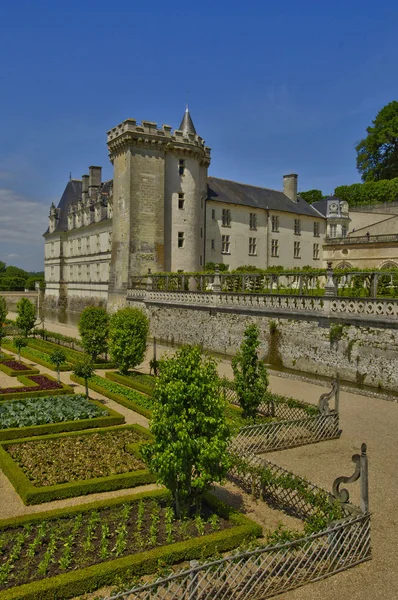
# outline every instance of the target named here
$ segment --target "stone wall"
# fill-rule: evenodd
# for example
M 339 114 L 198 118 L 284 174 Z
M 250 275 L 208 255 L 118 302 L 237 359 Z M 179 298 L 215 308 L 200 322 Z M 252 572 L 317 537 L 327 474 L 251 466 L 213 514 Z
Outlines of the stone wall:
M 223 310 L 168 306 L 157 303 L 147 303 L 130 300 L 129 305 L 143 308 L 150 318 L 151 335 L 170 344 L 201 344 L 203 348 L 227 356 L 234 355 L 241 342 L 245 328 L 249 323 L 254 323 L 259 327 L 261 344 L 260 354 L 266 362 L 275 366 L 323 376 L 333 376 L 338 372 L 342 379 L 349 381 L 390 390 L 396 390 L 398 385 L 398 330 L 392 327 L 364 327 L 357 325 L 345 325 L 323 319 L 294 318 L 243 314 L 233 310 Z
M 16 306 L 19 301 L 24 297 L 28 299 L 37 306 L 37 298 L 38 296 L 36 291 L 20 292 L 14 292 L 0 291 L 0 295 L 5 298 L 7 307 L 10 312 L 16 312 Z

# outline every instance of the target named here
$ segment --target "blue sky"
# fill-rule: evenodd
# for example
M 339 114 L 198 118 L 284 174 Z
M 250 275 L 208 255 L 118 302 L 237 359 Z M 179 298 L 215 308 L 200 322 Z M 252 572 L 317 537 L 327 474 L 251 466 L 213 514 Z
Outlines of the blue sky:
M 398 3 L 391 0 L 323 2 L 319 0 L 251 1 L 220 0 L 191 2 L 139 1 L 70 0 L 66 2 L 23 1 L 2 5 L 2 33 L 0 37 L 0 260 L 31 270 L 43 268 L 43 242 L 41 236 L 47 226 L 49 203 L 58 201 L 70 174 L 79 179 L 90 164 L 103 165 L 105 179 L 113 176 L 106 149 L 106 131 L 130 116 L 178 127 L 184 111 L 186 94 L 196 129 L 212 149 L 211 175 L 279 189 L 285 173 L 298 172 L 300 190 L 318 188 L 330 194 L 337 185 L 352 183 L 360 179 L 355 167 L 355 146 L 380 108 L 398 97 Z

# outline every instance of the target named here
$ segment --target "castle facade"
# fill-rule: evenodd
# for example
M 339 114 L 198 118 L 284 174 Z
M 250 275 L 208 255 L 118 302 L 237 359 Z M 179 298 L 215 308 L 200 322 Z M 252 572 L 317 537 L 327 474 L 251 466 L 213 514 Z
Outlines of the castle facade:
M 70 179 L 59 203 L 50 207 L 49 224 L 45 237 L 46 306 L 54 308 L 65 307 L 76 311 L 88 304 L 108 305 L 111 310 L 124 305 L 131 276 L 159 272 L 199 272 L 207 262 L 226 264 L 231 270 L 246 264 L 262 268 L 281 265 L 286 268 L 309 266 L 321 267 L 327 224 L 326 216 L 299 197 L 297 190 L 297 174 L 284 175 L 282 192 L 207 176 L 211 158 L 210 150 L 196 131 L 187 108 L 178 130 L 147 121 L 138 124 L 134 119 L 128 119 L 108 132 L 108 149 L 114 172 L 113 181 L 101 182 L 101 167 L 91 166 L 81 180 Z

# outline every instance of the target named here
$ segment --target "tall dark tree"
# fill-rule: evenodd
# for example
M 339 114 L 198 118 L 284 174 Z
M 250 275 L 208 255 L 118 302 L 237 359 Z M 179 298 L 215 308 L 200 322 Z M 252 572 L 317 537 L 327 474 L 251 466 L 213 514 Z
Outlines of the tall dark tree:
M 371 126 L 367 127 L 367 137 L 360 141 L 356 146 L 357 156 L 357 168 L 360 173 L 364 182 L 375 181 L 386 179 L 392 179 L 398 177 L 398 101 L 392 101 L 379 111 Z
M 300 191 L 298 195 L 310 204 L 311 204 L 320 200 L 322 200 L 323 196 L 323 194 L 321 190 L 316 189 L 312 189 L 307 191 L 302 192 Z

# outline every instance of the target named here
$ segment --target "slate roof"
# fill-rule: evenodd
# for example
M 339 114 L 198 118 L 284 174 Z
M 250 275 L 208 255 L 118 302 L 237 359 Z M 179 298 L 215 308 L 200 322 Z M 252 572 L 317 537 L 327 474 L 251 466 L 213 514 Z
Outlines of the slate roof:
M 196 135 L 196 131 L 191 117 L 187 106 L 182 120 L 179 128 L 185 135 L 189 133 L 194 134 Z
M 210 200 L 235 204 L 256 208 L 274 210 L 316 217 L 323 216 L 302 198 L 298 198 L 298 202 L 294 202 L 283 193 L 283 192 L 222 179 L 212 177 L 208 177 L 208 199 Z
M 82 181 L 80 180 L 70 179 L 67 184 L 57 207 L 60 211 L 60 217 L 56 228 L 53 233 L 57 233 L 68 230 L 68 222 L 67 220 L 69 207 L 72 203 L 76 203 L 81 198 L 82 190 Z M 101 193 L 108 195 L 113 185 L 113 180 L 110 180 L 101 184 Z M 48 228 L 44 235 L 49 234 Z
M 327 211 L 327 205 L 329 201 L 333 201 L 341 202 L 341 199 L 336 196 L 328 196 L 310 205 L 313 207 L 317 210 L 324 216 L 326 217 Z

